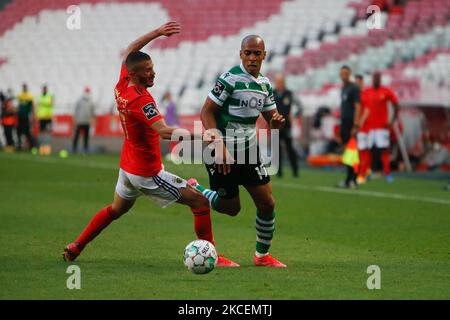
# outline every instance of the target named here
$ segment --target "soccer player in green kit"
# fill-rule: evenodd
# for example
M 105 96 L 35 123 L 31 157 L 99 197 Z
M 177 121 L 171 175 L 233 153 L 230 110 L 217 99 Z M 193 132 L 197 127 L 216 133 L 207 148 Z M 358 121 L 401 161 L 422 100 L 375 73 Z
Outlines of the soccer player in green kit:
M 212 208 L 219 212 L 233 216 L 237 215 L 240 210 L 239 185 L 244 186 L 251 196 L 256 206 L 256 249 L 254 257 L 255 266 L 287 267 L 268 253 L 275 228 L 275 200 L 272 194 L 272 187 L 266 167 L 260 158 L 259 151 L 256 146 L 256 121 L 261 113 L 271 129 L 281 129 L 285 123 L 285 119 L 277 111 L 271 84 L 268 78 L 260 74 L 262 63 L 266 56 L 265 45 L 262 37 L 251 35 L 243 39 L 240 52 L 241 64 L 232 68 L 220 76 L 205 102 L 201 112 L 202 125 L 210 132 L 215 129 L 219 131 L 215 136 L 223 144 L 221 160 L 211 164 L 206 164 L 210 182 L 211 190 L 199 185 L 195 179 L 187 181 L 199 190 L 209 199 Z M 236 159 L 236 154 L 226 149 L 231 143 L 236 151 L 245 151 L 245 163 L 230 163 L 224 159 Z M 227 135 L 229 131 L 245 133 L 246 138 Z M 252 148 L 257 152 L 256 161 L 252 164 L 250 153 Z

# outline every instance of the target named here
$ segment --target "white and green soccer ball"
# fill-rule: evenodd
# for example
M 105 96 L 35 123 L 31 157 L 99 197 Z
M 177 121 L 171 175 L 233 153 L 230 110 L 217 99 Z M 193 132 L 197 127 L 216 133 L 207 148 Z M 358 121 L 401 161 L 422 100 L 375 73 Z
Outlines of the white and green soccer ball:
M 211 272 L 214 268 L 217 262 L 218 256 L 215 248 L 213 244 L 205 240 L 194 240 L 188 244 L 185 248 L 184 253 L 184 265 L 192 272 L 196 274 L 205 274 Z

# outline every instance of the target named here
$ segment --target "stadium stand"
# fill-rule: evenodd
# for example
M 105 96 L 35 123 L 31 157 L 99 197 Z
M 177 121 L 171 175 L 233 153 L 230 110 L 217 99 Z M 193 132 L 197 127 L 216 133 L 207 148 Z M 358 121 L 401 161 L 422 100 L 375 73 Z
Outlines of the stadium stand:
M 450 101 L 449 65 L 450 31 L 450 2 L 445 0 L 410 0 L 399 6 L 392 0 L 324 0 L 320 1 L 292 0 L 257 1 L 221 0 L 207 2 L 196 0 L 147 1 L 131 0 L 122 1 L 92 0 L 79 1 L 81 16 L 81 30 L 69 30 L 65 25 L 70 14 L 66 10 L 72 0 L 44 0 L 40 1 L 15 0 L 0 2 L 0 81 L 3 91 L 10 87 L 17 91 L 23 82 L 27 82 L 32 92 L 37 93 L 43 83 L 48 84 L 56 102 L 56 114 L 65 115 L 72 113 L 74 102 L 87 84 L 93 88 L 93 96 L 99 107 L 97 114 L 110 114 L 115 108 L 112 90 L 117 79 L 121 53 L 125 45 L 144 31 L 171 19 L 180 21 L 184 28 L 181 35 L 155 42 L 148 50 L 156 63 L 157 81 L 151 91 L 158 100 L 167 90 L 171 91 L 180 107 L 179 113 L 191 121 L 198 112 L 208 92 L 219 74 L 239 62 L 238 49 L 243 35 L 258 33 L 266 40 L 268 56 L 263 71 L 270 74 L 280 71 L 287 74 L 287 85 L 300 96 L 305 107 L 304 116 L 310 116 L 321 106 L 338 107 L 340 81 L 337 69 L 343 64 L 351 65 L 356 73 L 362 73 L 369 79 L 373 70 L 381 70 L 384 75 L 383 81 L 395 89 L 400 97 L 403 106 L 409 103 L 440 104 Z M 376 3 L 381 9 L 381 29 L 369 30 L 366 23 L 367 7 Z
M 17 0 L 12 2 L 0 13 L 2 22 L 0 28 L 1 39 L 0 50 L 3 59 L 7 61 L 2 67 L 0 80 L 16 88 L 24 81 L 28 81 L 32 91 L 36 91 L 41 83 L 48 83 L 58 102 L 58 112 L 63 113 L 70 108 L 79 93 L 75 88 L 82 88 L 87 84 L 92 86 L 103 113 L 111 109 L 112 99 L 111 90 L 117 77 L 117 67 L 120 63 L 119 57 L 124 45 L 142 32 L 142 25 L 150 28 L 175 17 L 185 14 L 184 24 L 197 23 L 193 28 L 199 32 L 195 34 L 187 27 L 178 40 L 168 40 L 164 48 L 161 41 L 151 51 L 157 66 L 158 80 L 153 92 L 157 98 L 169 89 L 179 98 L 183 113 L 190 114 L 197 112 L 206 93 L 210 88 L 217 75 L 239 61 L 238 48 L 243 35 L 258 32 L 264 37 L 271 52 L 271 56 L 284 55 L 291 47 L 302 43 L 305 38 L 317 38 L 325 30 L 332 32 L 340 25 L 350 25 L 355 12 L 345 4 L 349 2 L 326 0 L 317 4 L 296 0 L 280 2 L 271 0 L 269 5 L 259 6 L 259 1 L 246 1 L 243 8 L 261 7 L 264 12 L 250 15 L 253 25 L 249 25 L 249 18 L 241 18 L 251 9 L 242 9 L 242 14 L 235 14 L 238 1 L 232 1 L 231 9 L 219 6 L 220 14 L 228 13 L 230 25 L 224 24 L 216 28 L 201 24 L 198 19 L 190 19 L 181 5 L 182 1 L 148 2 L 133 1 L 125 3 L 106 1 L 81 1 L 82 24 L 80 30 L 70 30 L 65 27 L 68 15 L 64 9 L 70 2 L 47 0 L 36 2 Z M 212 14 L 213 7 L 202 8 L 194 11 L 206 15 Z M 187 1 L 197 9 L 199 1 Z M 270 69 L 272 60 L 265 69 Z M 28 65 L 23 61 L 34 61 Z

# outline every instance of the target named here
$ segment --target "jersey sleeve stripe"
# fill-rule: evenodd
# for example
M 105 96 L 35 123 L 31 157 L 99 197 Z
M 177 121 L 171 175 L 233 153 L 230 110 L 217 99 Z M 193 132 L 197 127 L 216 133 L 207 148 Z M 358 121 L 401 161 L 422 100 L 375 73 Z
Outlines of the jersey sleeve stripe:
M 225 90 L 229 93 L 232 94 L 234 90 L 234 87 L 225 80 L 221 78 L 217 78 L 219 79 L 217 80 L 225 86 Z
M 223 106 L 224 102 L 224 101 L 221 100 L 216 97 L 211 93 L 209 93 L 208 96 L 210 99 L 214 101 L 217 105 L 222 106 Z

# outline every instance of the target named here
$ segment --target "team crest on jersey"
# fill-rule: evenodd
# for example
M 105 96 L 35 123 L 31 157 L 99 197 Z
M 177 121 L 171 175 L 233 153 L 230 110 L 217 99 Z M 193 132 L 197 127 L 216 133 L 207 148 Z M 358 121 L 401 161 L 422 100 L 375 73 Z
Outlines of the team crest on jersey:
M 268 91 L 266 86 L 267 85 L 263 83 L 262 85 L 261 83 L 261 87 L 264 92 L 267 92 Z
M 283 101 L 283 104 L 288 105 L 291 103 L 290 98 L 289 97 L 285 97 Z
M 246 82 L 245 85 L 248 90 L 249 88 L 249 83 Z
M 173 183 L 177 184 L 181 184 L 183 181 L 180 177 L 176 176 L 174 176 L 173 179 Z
M 143 107 L 142 106 L 142 110 L 147 119 L 150 120 L 159 114 L 154 103 L 149 103 L 151 104 L 148 104 Z

